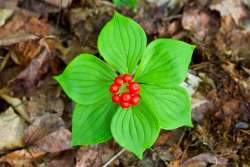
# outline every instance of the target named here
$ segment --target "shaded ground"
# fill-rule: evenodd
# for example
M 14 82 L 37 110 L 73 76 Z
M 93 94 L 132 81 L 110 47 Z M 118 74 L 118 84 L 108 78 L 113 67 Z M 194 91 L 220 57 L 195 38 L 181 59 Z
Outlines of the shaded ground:
M 183 40 L 197 45 L 190 68 L 190 73 L 185 85 L 192 91 L 194 129 L 181 128 L 173 131 L 162 131 L 155 145 L 145 153 L 144 159 L 139 161 L 131 154 L 125 151 L 116 159 L 109 166 L 174 167 L 183 166 L 187 167 L 224 166 L 250 166 L 250 4 L 248 0 L 184 0 L 156 0 L 140 1 L 136 10 L 116 9 L 109 0 L 82 0 L 78 1 L 64 0 L 14 0 L 10 1 L 0 0 L 0 141 L 0 166 L 27 167 L 62 167 L 69 167 L 73 166 L 82 167 L 98 167 L 103 165 L 122 149 L 112 141 L 105 144 L 86 147 L 74 148 L 70 147 L 71 125 L 71 118 L 73 105 L 58 85 L 51 77 L 60 73 L 71 59 L 79 53 L 85 52 L 92 53 L 98 56 L 96 45 L 97 35 L 101 28 L 112 15 L 114 10 L 118 10 L 124 14 L 132 17 L 143 26 L 150 40 L 162 37 L 170 37 Z

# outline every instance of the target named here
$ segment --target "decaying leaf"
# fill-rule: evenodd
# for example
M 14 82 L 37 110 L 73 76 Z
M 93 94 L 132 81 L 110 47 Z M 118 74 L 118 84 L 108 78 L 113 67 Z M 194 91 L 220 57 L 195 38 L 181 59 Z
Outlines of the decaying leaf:
M 13 97 L 11 97 L 9 90 L 6 88 L 2 88 L 4 89 L 0 89 L 0 98 L 4 99 L 7 102 L 22 116 L 22 118 L 28 122 L 30 122 L 30 118 L 28 114 L 25 106 L 23 101 L 21 99 Z
M 45 152 L 42 152 L 37 150 L 33 150 L 29 149 L 29 150 L 24 149 L 22 150 L 18 150 L 5 155 L 1 157 L 0 158 L 0 164 L 5 162 L 14 167 L 36 167 L 32 164 L 45 155 Z
M 35 88 L 36 88 L 37 85 L 42 76 L 48 72 L 49 66 L 49 61 L 51 54 L 49 54 L 45 49 L 37 58 L 32 60 L 28 67 L 23 71 L 15 78 L 10 81 L 9 84 L 13 92 L 16 93 L 21 91 L 26 92 L 28 92 Z
M 212 154 L 208 153 L 202 153 L 204 154 L 200 154 L 189 159 L 183 162 L 182 167 L 186 167 L 203 166 L 207 166 L 208 164 L 223 165 L 227 165 L 227 159 L 221 158 L 218 157 Z
M 31 145 L 38 140 L 55 131 L 59 129 L 60 128 L 64 127 L 64 123 L 62 119 L 56 115 L 54 114 L 48 114 L 48 113 L 36 118 L 32 123 L 25 131 L 25 135 L 24 140 L 26 145 Z
M 9 150 L 22 147 L 24 146 L 24 130 L 26 126 L 24 120 L 14 113 L 13 109 L 11 108 L 10 108 L 5 111 L 5 112 L 0 114 L 0 153 L 3 151 Z
M 12 16 L 13 12 L 13 10 L 11 9 L 0 9 L 0 27 L 4 25 L 6 23 L 7 19 L 8 19 Z
M 61 152 L 66 150 L 70 150 L 72 148 L 70 144 L 71 134 L 72 133 L 68 130 L 64 128 L 61 128 L 57 130 L 51 133 L 50 133 L 44 137 L 39 140 L 38 140 L 32 144 L 31 148 L 37 149 L 48 153 L 56 153 Z
M 76 163 L 76 167 L 97 167 L 101 166 L 106 162 L 114 155 L 115 148 L 111 142 L 108 143 L 91 146 L 82 147 L 78 150 L 76 158 L 77 162 Z
M 195 37 L 197 41 L 209 41 L 213 39 L 215 34 L 216 34 L 220 26 L 220 18 L 217 12 L 206 8 L 203 8 L 194 6 L 190 6 L 185 8 L 182 19 L 182 24 L 183 28 L 192 32 L 193 34 L 194 32 L 194 39 Z
M 72 2 L 72 0 L 43 0 L 43 1 L 55 6 L 62 8 L 66 8 L 70 6 Z

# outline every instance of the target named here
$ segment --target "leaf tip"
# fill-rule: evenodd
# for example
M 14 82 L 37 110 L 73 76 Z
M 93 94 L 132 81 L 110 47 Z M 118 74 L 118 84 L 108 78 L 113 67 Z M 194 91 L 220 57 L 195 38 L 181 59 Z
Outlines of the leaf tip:
M 119 12 L 115 11 L 114 10 L 113 19 L 116 19 L 122 17 L 123 16 L 124 17 L 126 16 L 121 15 Z
M 62 81 L 61 80 L 61 75 L 56 75 L 58 76 L 53 76 L 53 79 L 57 81 L 58 82 Z
M 191 43 L 190 47 L 191 45 L 192 52 L 196 47 L 196 45 L 192 45 Z
M 192 121 L 190 121 L 187 125 L 187 127 L 192 128 L 194 127 Z

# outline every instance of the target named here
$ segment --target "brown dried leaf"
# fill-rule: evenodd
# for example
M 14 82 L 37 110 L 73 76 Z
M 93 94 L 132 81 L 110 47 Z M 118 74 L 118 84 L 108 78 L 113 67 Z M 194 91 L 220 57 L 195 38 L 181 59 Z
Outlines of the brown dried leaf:
M 39 150 L 50 153 L 56 153 L 72 149 L 71 144 L 70 146 L 71 133 L 70 131 L 64 128 L 62 128 L 58 129 L 58 130 L 51 133 L 37 141 L 36 140 L 30 148 L 38 149 Z
M 193 6 L 189 6 L 191 7 L 186 7 L 183 14 L 182 23 L 183 28 L 192 32 L 193 34 L 194 32 L 194 39 L 195 37 L 197 41 L 209 41 L 213 39 L 218 30 L 220 26 L 220 19 L 219 14 L 215 11 L 210 10 L 210 9 Z
M 27 111 L 29 114 L 32 120 L 37 117 L 49 112 L 52 113 L 56 113 L 57 116 L 62 116 L 64 108 L 64 104 L 63 100 L 59 97 L 55 97 L 56 92 L 57 94 L 56 90 L 52 92 L 51 93 L 51 94 L 54 93 L 54 96 L 50 96 L 49 94 L 36 93 L 38 94 L 34 96 L 31 96 L 27 103 Z
M 22 100 L 18 98 L 12 97 L 11 96 L 9 90 L 5 88 L 1 89 L 0 90 L 0 98 L 4 99 L 4 100 L 12 106 L 22 117 L 22 118 L 28 122 L 30 122 L 30 118 L 28 114 L 25 106 Z
M 22 150 L 18 150 L 10 153 L 1 157 L 0 158 L 0 165 L 2 161 L 3 162 L 6 162 L 12 166 L 15 167 L 35 167 L 32 162 L 38 159 L 39 159 L 45 155 L 45 152 L 42 152 L 37 150 L 33 150 L 29 149 L 29 150 L 24 149 Z
M 115 150 L 113 145 L 110 141 L 109 143 L 103 144 L 94 145 L 92 146 L 82 147 L 78 150 L 76 158 L 76 167 L 99 167 L 102 165 L 111 158 L 114 154 L 114 152 Z
M 19 74 L 16 78 L 12 79 L 9 83 L 9 85 L 14 93 L 14 94 L 20 92 L 30 92 L 36 88 L 41 77 L 47 73 L 49 69 L 49 61 L 51 54 L 49 54 L 45 49 L 38 57 L 32 60 L 28 67 Z
M 204 167 L 210 164 L 211 166 L 211 164 L 222 165 L 227 165 L 228 161 L 228 160 L 224 158 L 220 158 L 212 154 L 208 153 L 202 153 L 204 154 L 200 154 L 189 159 L 183 162 L 184 163 L 180 166 L 183 167 L 189 167 L 204 166 Z
M 67 151 L 54 158 L 45 165 L 47 167 L 71 167 L 75 166 L 75 150 L 70 150 L 72 151 Z
M 7 19 L 8 19 L 12 16 L 13 12 L 13 10 L 9 9 L 0 9 L 0 28 L 2 26 L 6 23 Z
M 64 127 L 64 123 L 62 119 L 56 115 L 54 114 L 48 114 L 48 113 L 40 117 L 37 117 L 34 121 L 25 131 L 25 135 L 24 140 L 26 144 L 26 145 L 30 145 L 49 134 L 59 129 L 60 128 Z
M 72 2 L 72 0 L 41 0 L 55 6 L 62 8 L 66 8 L 70 6 Z
M 231 16 L 236 24 L 248 30 L 250 30 L 250 24 L 249 26 L 250 16 L 250 12 L 248 8 L 245 5 L 243 1 L 244 0 L 223 0 L 219 1 L 213 1 L 213 2 L 210 6 L 211 9 L 215 9 L 216 10 L 220 13 L 222 17 L 229 16 Z
M 0 153 L 3 151 L 11 149 L 23 147 L 24 145 L 24 130 L 26 126 L 25 122 L 17 115 L 15 113 L 12 108 L 8 108 L 4 113 L 1 113 L 0 118 Z

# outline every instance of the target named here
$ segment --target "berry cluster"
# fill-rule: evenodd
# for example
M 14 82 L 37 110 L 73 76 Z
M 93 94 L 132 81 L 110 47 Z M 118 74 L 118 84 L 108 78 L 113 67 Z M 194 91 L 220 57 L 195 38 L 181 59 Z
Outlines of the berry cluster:
M 127 74 L 122 75 L 118 76 L 114 79 L 114 83 L 110 86 L 109 90 L 112 94 L 113 92 L 112 100 L 114 103 L 118 103 L 123 108 L 129 108 L 131 105 L 134 106 L 138 105 L 140 100 L 140 95 L 139 97 L 140 90 L 140 86 L 138 82 L 132 82 L 133 79 L 131 75 Z

